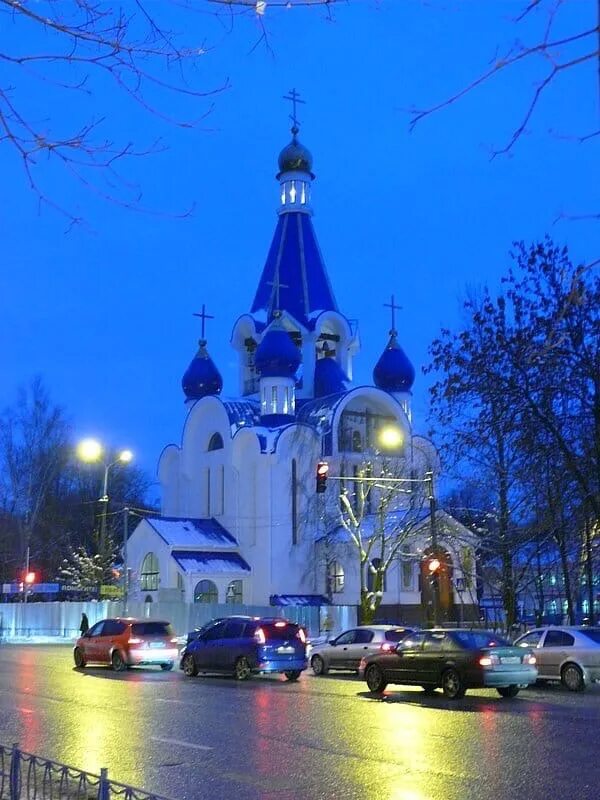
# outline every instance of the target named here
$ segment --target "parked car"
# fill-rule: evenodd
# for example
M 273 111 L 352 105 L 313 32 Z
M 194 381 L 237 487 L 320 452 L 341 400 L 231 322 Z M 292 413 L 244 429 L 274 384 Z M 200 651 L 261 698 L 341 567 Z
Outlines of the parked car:
M 517 638 L 514 645 L 533 648 L 537 661 L 538 681 L 559 680 L 568 690 L 578 692 L 583 691 L 588 683 L 600 680 L 600 627 L 570 626 L 546 626 L 540 628 L 536 628 Z
M 494 687 L 502 697 L 516 697 L 520 688 L 536 682 L 537 676 L 534 656 L 529 648 L 519 648 L 493 633 L 479 630 L 451 629 L 432 629 L 411 634 L 400 642 L 394 651 L 375 654 L 367 657 L 361 663 L 359 673 L 364 677 L 370 691 L 379 693 L 384 691 L 388 684 L 420 685 L 428 694 L 441 687 L 446 698 L 455 699 L 462 698 L 468 688 Z
M 255 673 L 282 673 L 291 681 L 296 681 L 307 666 L 305 632 L 301 626 L 282 618 L 263 618 L 240 616 L 232 616 L 215 622 L 190 636 L 181 656 L 180 668 L 190 677 L 202 673 L 220 673 L 233 674 L 236 679 L 245 680 Z
M 335 638 L 326 643 L 315 645 L 312 650 L 310 663 L 315 675 L 319 676 L 327 674 L 330 669 L 358 671 L 361 659 L 366 656 L 374 653 L 390 651 L 395 648 L 396 644 L 409 634 L 414 632 L 413 629 L 392 625 L 367 625 L 356 627 L 345 631 Z
M 164 670 L 172 670 L 178 655 L 177 641 L 168 621 L 126 618 L 116 618 L 101 621 L 92 626 L 87 632 L 78 639 L 74 648 L 74 663 L 80 669 L 91 663 L 108 664 L 116 671 L 121 671 L 129 667 L 149 664 L 158 665 Z

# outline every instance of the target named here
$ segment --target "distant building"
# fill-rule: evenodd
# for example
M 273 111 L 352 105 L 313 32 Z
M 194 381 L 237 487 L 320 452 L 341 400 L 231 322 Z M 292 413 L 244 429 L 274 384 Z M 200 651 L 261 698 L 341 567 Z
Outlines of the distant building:
M 358 325 L 339 310 L 313 227 L 312 194 L 314 176 L 312 154 L 298 141 L 298 127 L 294 124 L 291 141 L 279 155 L 279 209 L 275 232 L 249 313 L 243 313 L 234 324 L 231 343 L 239 362 L 237 397 L 222 398 L 222 378 L 207 349 L 202 309 L 203 337 L 182 381 L 187 411 L 180 443 L 167 445 L 160 458 L 158 472 L 163 497 L 162 516 L 141 521 L 130 537 L 129 550 L 133 594 L 139 599 L 182 597 L 188 601 L 257 604 L 358 604 L 360 574 L 352 543 L 337 531 L 341 481 L 329 480 L 325 495 L 315 494 L 315 472 L 318 461 L 327 460 L 331 476 L 342 477 L 350 494 L 365 463 L 375 478 L 392 462 L 397 475 L 422 479 L 427 470 L 438 471 L 438 456 L 431 442 L 412 431 L 411 400 L 415 369 L 399 343 L 394 324 L 373 373 L 374 386 L 352 386 L 353 365 L 360 352 Z M 419 620 L 431 598 L 429 583 L 423 573 L 422 555 L 430 544 L 430 519 L 422 509 L 416 512 L 410 548 L 398 555 L 387 575 L 380 615 Z M 469 532 L 441 510 L 437 520 L 446 567 L 439 593 L 447 619 L 473 614 L 474 567 Z M 384 451 L 379 437 L 391 425 L 400 437 L 392 453 Z M 398 493 L 398 514 L 415 502 L 415 493 Z M 366 514 L 375 512 L 377 489 Z M 392 298 L 392 322 L 396 307 Z

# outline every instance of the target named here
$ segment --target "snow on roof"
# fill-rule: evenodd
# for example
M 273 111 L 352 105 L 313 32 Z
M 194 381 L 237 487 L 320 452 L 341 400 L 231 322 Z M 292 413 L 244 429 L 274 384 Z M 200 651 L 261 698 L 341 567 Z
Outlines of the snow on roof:
M 238 545 L 237 539 L 213 518 L 205 519 L 195 519 L 171 517 L 146 517 L 146 520 L 166 543 L 172 547 L 187 548 L 218 547 L 232 548 Z
M 183 551 L 173 550 L 172 556 L 186 573 L 196 573 L 227 574 L 231 573 L 242 574 L 250 572 L 250 567 L 247 563 L 239 554 L 235 553 L 203 552 Z

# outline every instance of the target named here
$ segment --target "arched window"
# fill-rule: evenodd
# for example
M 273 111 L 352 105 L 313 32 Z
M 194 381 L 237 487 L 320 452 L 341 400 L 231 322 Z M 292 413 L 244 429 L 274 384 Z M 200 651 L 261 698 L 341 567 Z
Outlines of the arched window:
M 344 591 L 345 577 L 344 570 L 341 564 L 337 561 L 330 562 L 328 572 L 329 586 L 331 593 L 340 593 Z
M 367 590 L 371 592 L 375 591 L 375 585 L 376 571 L 380 568 L 381 564 L 381 559 L 377 558 L 373 558 L 371 562 L 368 569 L 367 576 Z M 386 577 L 384 573 L 381 587 L 380 591 L 386 591 Z
M 223 449 L 224 446 L 222 436 L 218 433 L 214 433 L 211 437 L 209 441 L 208 447 L 208 451 L 213 451 Z
M 243 604 L 243 587 L 242 580 L 237 579 L 230 582 L 227 588 L 226 595 L 226 604 Z
M 218 593 L 216 585 L 211 580 L 200 580 L 196 586 L 194 592 L 194 603 L 218 603 Z
M 154 591 L 158 590 L 160 572 L 159 571 L 159 563 L 155 553 L 149 552 L 145 557 L 142 563 L 140 578 L 140 587 L 142 591 Z

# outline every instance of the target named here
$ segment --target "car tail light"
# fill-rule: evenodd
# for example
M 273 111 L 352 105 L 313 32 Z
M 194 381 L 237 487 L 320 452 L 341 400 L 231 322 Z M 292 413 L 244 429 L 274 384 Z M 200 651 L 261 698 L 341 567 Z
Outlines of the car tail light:
M 301 628 L 299 628 L 296 635 L 300 640 L 304 645 L 306 642 L 306 636 L 304 630 Z
M 142 644 L 143 640 L 140 638 L 133 637 L 129 639 L 129 643 L 132 644 Z
M 522 659 L 523 664 L 535 665 L 537 660 L 534 654 L 525 654 Z
M 494 654 L 483 656 L 479 658 L 479 664 L 484 667 L 491 667 L 495 665 L 499 664 L 499 657 Z
M 380 650 L 383 652 L 389 652 L 393 650 L 393 645 L 389 642 L 385 642 L 381 644 Z
M 258 644 L 263 645 L 266 643 L 266 639 L 265 634 L 262 628 L 258 627 L 260 628 L 257 628 L 254 634 L 255 639 Z

